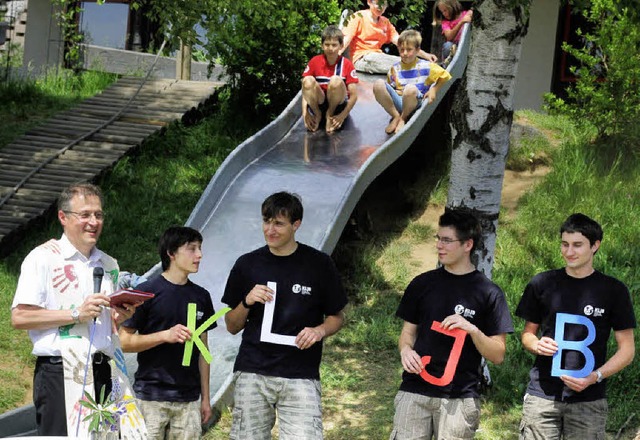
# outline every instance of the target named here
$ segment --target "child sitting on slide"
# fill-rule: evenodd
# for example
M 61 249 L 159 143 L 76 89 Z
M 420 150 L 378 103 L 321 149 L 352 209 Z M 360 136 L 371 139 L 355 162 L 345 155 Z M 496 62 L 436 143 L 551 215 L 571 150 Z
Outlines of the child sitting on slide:
M 349 113 L 357 101 L 356 86 L 359 80 L 353 65 L 350 60 L 338 54 L 343 46 L 343 33 L 337 26 L 331 25 L 326 27 L 321 36 L 323 54 L 313 57 L 307 65 L 302 75 L 302 114 L 304 123 L 307 130 L 314 132 L 318 129 L 324 117 L 326 117 L 326 132 L 331 133 L 341 128 Z
M 473 12 L 472 10 L 463 10 L 461 5 L 458 0 L 436 0 L 433 9 L 433 26 L 440 24 L 442 28 L 442 33 L 446 40 L 442 48 L 442 56 L 444 68 L 448 65 L 460 41 L 462 28 L 465 23 L 471 23 Z
M 415 110 L 421 106 L 423 99 L 430 103 L 436 99 L 437 92 L 443 84 L 451 78 L 451 74 L 435 63 L 417 58 L 422 38 L 419 32 L 414 30 L 405 30 L 398 39 L 398 45 L 400 53 L 400 61 L 393 65 L 389 70 L 386 81 L 381 79 L 375 81 L 373 89 L 376 100 L 392 118 L 385 130 L 387 134 L 398 133 Z
M 340 54 L 348 47 L 355 67 L 360 72 L 386 74 L 392 65 L 401 60 L 398 56 L 387 54 L 382 51 L 382 46 L 389 43 L 398 44 L 398 33 L 393 25 L 383 14 L 387 7 L 387 0 L 367 0 L 369 9 L 356 12 L 349 20 L 347 26 L 343 30 L 345 36 L 344 47 Z M 435 55 L 419 50 L 417 56 L 424 59 L 434 62 L 438 59 Z

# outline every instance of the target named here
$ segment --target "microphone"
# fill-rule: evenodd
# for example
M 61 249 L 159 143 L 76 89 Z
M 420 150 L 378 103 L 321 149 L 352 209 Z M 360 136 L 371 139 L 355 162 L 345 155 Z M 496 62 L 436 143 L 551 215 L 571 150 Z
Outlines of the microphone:
M 102 280 L 104 273 L 104 269 L 101 267 L 95 267 L 93 270 L 93 293 L 100 293 L 101 289 Z

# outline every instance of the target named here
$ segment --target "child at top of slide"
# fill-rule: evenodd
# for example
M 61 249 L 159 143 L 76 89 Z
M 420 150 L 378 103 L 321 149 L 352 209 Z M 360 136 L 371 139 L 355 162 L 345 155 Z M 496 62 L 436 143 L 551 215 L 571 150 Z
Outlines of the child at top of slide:
M 386 0 L 367 0 L 369 9 L 359 11 L 352 15 L 343 31 L 344 35 L 344 47 L 340 54 L 348 47 L 356 70 L 368 73 L 386 74 L 393 65 L 400 61 L 400 57 L 384 53 L 381 49 L 384 44 L 392 43 L 397 45 L 399 34 L 389 19 L 383 16 L 388 5 Z M 438 61 L 436 56 L 420 50 L 417 56 L 432 62 Z
M 443 64 L 446 66 L 450 60 L 447 59 L 455 54 L 453 47 L 459 43 L 462 28 L 465 23 L 471 23 L 473 12 L 472 10 L 464 10 L 458 0 L 436 0 L 433 9 L 433 26 L 440 24 L 442 28 L 442 33 L 446 39 L 442 49 L 442 54 Z

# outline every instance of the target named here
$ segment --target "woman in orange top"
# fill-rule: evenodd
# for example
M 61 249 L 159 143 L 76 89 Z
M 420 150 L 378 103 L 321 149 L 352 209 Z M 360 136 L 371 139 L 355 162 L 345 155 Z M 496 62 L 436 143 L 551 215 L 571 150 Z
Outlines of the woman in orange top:
M 356 70 L 369 73 L 377 73 L 386 74 L 392 65 L 400 61 L 400 57 L 384 53 L 381 49 L 384 44 L 392 43 L 397 45 L 399 35 L 392 23 L 383 15 L 388 5 L 386 0 L 367 0 L 370 9 L 359 11 L 352 15 L 343 31 L 345 38 L 342 52 L 349 47 L 352 60 Z M 420 49 L 418 57 L 433 62 L 437 61 L 437 57 Z

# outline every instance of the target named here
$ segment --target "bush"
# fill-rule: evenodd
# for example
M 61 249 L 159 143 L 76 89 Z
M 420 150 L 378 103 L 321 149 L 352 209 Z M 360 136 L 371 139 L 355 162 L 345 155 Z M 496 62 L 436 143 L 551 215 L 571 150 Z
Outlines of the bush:
M 632 146 L 639 132 L 636 122 L 640 114 L 640 18 L 635 9 L 624 5 L 624 0 L 592 0 L 589 6 L 579 11 L 593 27 L 593 32 L 577 31 L 584 43 L 583 47 L 571 47 L 565 43 L 562 49 L 578 60 L 579 66 L 571 69 L 577 78 L 576 83 L 569 87 L 566 101 L 549 93 L 546 98 L 549 108 L 568 115 L 580 126 L 590 125 L 596 128 L 598 140 L 610 140 L 621 145 Z
M 340 10 L 336 0 L 263 0 L 256 1 L 239 0 L 232 2 L 213 2 L 204 23 L 207 33 L 206 49 L 213 58 L 218 57 L 220 63 L 224 65 L 237 98 L 244 101 L 245 110 L 253 106 L 255 111 L 262 110 L 264 106 L 271 105 L 275 109 L 280 108 L 290 100 L 300 88 L 301 75 L 308 58 L 321 52 L 320 34 L 325 26 L 337 22 Z

